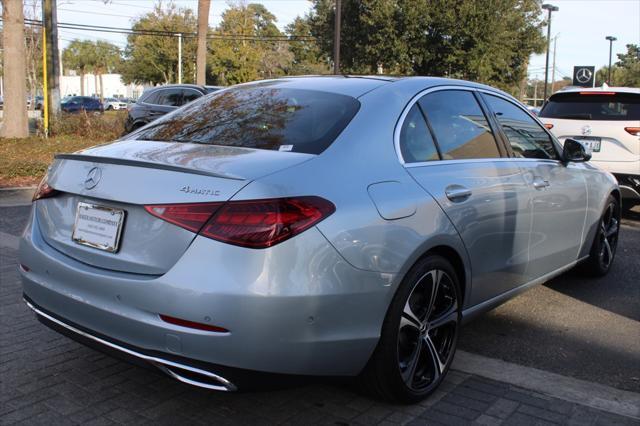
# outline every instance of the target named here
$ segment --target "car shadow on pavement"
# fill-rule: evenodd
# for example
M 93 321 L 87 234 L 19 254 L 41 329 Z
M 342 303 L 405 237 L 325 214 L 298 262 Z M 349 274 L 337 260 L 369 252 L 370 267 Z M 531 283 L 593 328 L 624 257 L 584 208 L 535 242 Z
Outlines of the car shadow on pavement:
M 576 299 L 635 321 L 640 321 L 640 310 L 637 305 L 640 300 L 640 288 L 637 284 L 640 273 L 640 262 L 638 262 L 638 253 L 640 249 L 640 225 L 638 228 L 622 225 L 619 242 L 615 260 L 611 270 L 606 276 L 598 278 L 588 277 L 578 267 L 544 284 L 547 287 Z

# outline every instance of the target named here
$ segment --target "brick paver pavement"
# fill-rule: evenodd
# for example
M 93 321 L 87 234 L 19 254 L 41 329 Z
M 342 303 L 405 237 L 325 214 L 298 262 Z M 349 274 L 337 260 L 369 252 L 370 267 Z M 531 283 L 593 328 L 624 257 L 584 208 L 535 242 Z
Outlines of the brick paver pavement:
M 476 376 L 452 371 L 439 391 L 423 403 L 411 406 L 394 405 L 372 400 L 343 384 L 317 383 L 281 390 L 229 394 L 201 390 L 174 381 L 164 376 L 109 357 L 81 345 L 46 328 L 38 322 L 22 301 L 17 269 L 16 251 L 0 244 L 0 424 L 91 425 L 124 424 L 167 424 L 178 425 L 201 424 L 247 424 L 416 425 L 545 425 L 556 424 L 579 425 L 640 425 L 640 421 L 607 413 Z

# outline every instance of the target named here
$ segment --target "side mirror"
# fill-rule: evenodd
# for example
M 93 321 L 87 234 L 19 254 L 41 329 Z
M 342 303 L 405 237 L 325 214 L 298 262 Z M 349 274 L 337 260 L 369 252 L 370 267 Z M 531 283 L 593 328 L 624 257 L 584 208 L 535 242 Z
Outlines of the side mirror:
M 563 157 L 566 162 L 585 162 L 591 160 L 591 154 L 586 151 L 584 146 L 579 141 L 569 138 L 565 140 L 563 150 Z

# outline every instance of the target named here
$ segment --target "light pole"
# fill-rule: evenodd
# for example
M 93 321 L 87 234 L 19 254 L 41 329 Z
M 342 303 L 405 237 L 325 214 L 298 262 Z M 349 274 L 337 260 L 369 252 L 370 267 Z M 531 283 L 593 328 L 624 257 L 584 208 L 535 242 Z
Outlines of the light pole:
M 552 12 L 560 10 L 559 8 L 550 4 L 543 4 L 541 8 L 548 11 L 548 19 L 547 44 L 546 54 L 545 71 L 545 78 L 543 99 L 543 103 L 546 101 L 547 97 L 548 73 L 549 69 L 549 57 L 550 45 L 551 23 L 551 18 Z
M 606 39 L 610 42 L 609 59 L 608 76 L 607 81 L 607 83 L 610 87 L 611 83 L 611 77 L 612 57 L 612 43 L 617 40 L 617 38 L 613 36 L 607 36 Z

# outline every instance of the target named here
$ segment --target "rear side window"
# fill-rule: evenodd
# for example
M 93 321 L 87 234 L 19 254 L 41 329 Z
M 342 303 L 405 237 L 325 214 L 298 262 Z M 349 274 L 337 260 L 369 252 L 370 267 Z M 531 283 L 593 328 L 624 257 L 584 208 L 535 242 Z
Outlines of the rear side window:
M 182 90 L 178 89 L 169 89 L 165 90 L 159 91 L 158 96 L 154 103 L 158 105 L 167 106 L 180 106 L 182 103 Z
M 469 91 L 453 90 L 446 90 L 427 94 L 418 101 L 432 129 L 443 160 L 485 158 L 496 158 L 500 157 L 496 142 L 486 118 L 473 94 Z
M 629 93 L 601 92 L 573 92 L 571 93 L 559 93 L 551 96 L 548 102 L 543 108 L 540 113 L 540 117 L 563 119 L 592 120 L 613 121 L 635 121 L 640 120 L 640 95 Z
M 202 96 L 202 93 L 199 92 L 195 90 L 189 89 L 184 89 L 183 92 L 182 104 L 185 104 L 190 102 Z
M 402 125 L 400 136 L 400 149 L 405 163 L 412 163 L 439 160 L 438 153 L 431 135 L 418 104 L 414 104 L 408 113 Z
M 508 139 L 514 153 L 517 157 L 545 159 L 558 159 L 553 143 L 550 137 L 537 122 L 521 109 L 512 103 L 498 97 L 490 95 L 483 95 L 490 108 L 494 113 L 504 132 Z
M 317 91 L 263 86 L 248 86 L 231 89 L 200 98 L 181 109 L 154 122 L 139 132 L 132 134 L 133 139 L 197 143 L 319 154 L 327 148 L 347 125 L 358 111 L 360 104 L 355 98 L 339 94 Z

